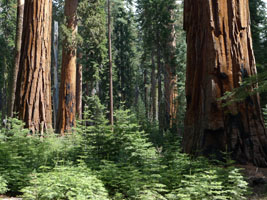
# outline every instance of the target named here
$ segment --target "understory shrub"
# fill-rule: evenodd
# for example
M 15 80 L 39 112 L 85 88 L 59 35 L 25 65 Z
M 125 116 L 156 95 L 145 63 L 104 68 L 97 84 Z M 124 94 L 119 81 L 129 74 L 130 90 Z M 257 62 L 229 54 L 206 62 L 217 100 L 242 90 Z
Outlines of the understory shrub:
M 8 190 L 7 186 L 7 182 L 1 175 L 0 178 L 0 194 L 5 194 Z
M 216 199 L 221 200 L 239 200 L 246 199 L 245 195 L 249 193 L 248 192 L 247 181 L 246 183 L 238 170 L 233 168 L 229 169 L 218 168 L 214 168 L 197 173 L 189 175 L 184 175 L 181 181 L 180 186 L 173 190 L 168 196 L 168 200 L 197 200 L 199 199 L 212 200 Z
M 110 195 L 115 199 L 134 199 L 138 200 L 149 199 L 156 195 L 158 200 L 165 199 L 161 193 L 164 189 L 164 185 L 160 183 L 160 156 L 157 152 L 152 143 L 148 141 L 148 137 L 141 129 L 137 122 L 136 117 L 127 110 L 121 110 L 115 111 L 114 115 L 115 121 L 113 129 L 109 126 L 107 121 L 100 114 L 98 117 L 99 121 L 92 126 L 86 126 L 90 120 L 90 113 L 88 114 L 89 118 L 87 122 L 83 121 L 79 130 L 85 137 L 83 146 L 88 149 L 83 152 L 86 152 L 86 163 L 91 167 L 98 171 L 99 177 L 103 182 L 108 190 Z
M 1 129 L 0 130 L 0 173 L 7 182 L 8 184 L 8 188 L 14 193 L 18 193 L 21 188 L 26 186 L 30 179 L 29 175 L 34 171 L 39 171 L 40 166 L 46 166 L 53 167 L 57 165 L 57 163 L 64 163 L 75 162 L 79 156 L 80 152 L 80 142 L 79 135 L 75 135 L 64 137 L 58 137 L 52 134 L 48 135 L 41 139 L 38 135 L 29 135 L 29 130 L 23 128 L 24 124 L 20 121 L 16 119 L 9 119 L 7 126 Z
M 92 100 L 90 106 L 92 110 L 84 114 L 85 118 L 78 126 L 72 135 L 61 137 L 51 134 L 47 134 L 42 137 L 29 135 L 29 130 L 23 128 L 23 124 L 15 119 L 10 120 L 5 128 L 0 129 L 0 174 L 5 181 L 1 181 L 0 186 L 6 183 L 10 192 L 23 192 L 24 199 L 49 200 L 63 199 L 72 200 L 92 199 L 99 200 L 111 199 L 116 200 L 170 200 L 231 199 L 235 200 L 244 198 L 247 193 L 247 184 L 238 170 L 232 167 L 232 163 L 220 163 L 216 165 L 208 160 L 203 158 L 194 159 L 180 151 L 180 140 L 178 136 L 168 131 L 163 136 L 162 146 L 150 141 L 155 141 L 150 134 L 143 131 L 136 117 L 128 110 L 118 109 L 114 115 L 115 122 L 113 128 L 109 125 L 101 106 L 92 104 L 97 101 Z
M 84 167 L 70 167 L 63 166 L 54 168 L 51 172 L 37 173 L 32 174 L 30 182 L 30 186 L 26 187 L 21 190 L 23 193 L 23 198 L 31 200 L 94 200 L 108 200 L 108 194 L 102 182 L 88 169 Z

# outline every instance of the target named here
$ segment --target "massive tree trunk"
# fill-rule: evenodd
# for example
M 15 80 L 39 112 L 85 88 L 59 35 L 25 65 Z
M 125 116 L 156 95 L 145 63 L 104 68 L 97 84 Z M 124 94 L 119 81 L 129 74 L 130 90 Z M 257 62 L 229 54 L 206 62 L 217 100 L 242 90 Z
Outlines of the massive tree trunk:
M 187 75 L 186 86 L 187 108 L 185 123 L 185 131 L 183 141 L 183 145 L 185 152 L 190 153 L 215 154 L 219 155 L 219 151 L 226 151 L 231 152 L 234 159 L 241 163 L 253 163 L 258 166 L 267 166 L 267 140 L 266 133 L 260 108 L 260 104 L 258 95 L 252 96 L 241 102 L 234 103 L 226 107 L 222 107 L 222 103 L 217 99 L 224 95 L 226 91 L 230 91 L 234 88 L 239 87 L 239 83 L 244 77 L 256 74 L 256 69 L 254 56 L 252 46 L 248 0 L 212 0 L 185 0 L 184 20 L 184 27 L 187 33 L 188 52 L 187 53 Z
M 76 11 L 77 13 L 78 0 L 65 0 L 65 8 L 64 12 L 66 17 L 67 23 L 67 27 L 70 31 L 71 34 L 66 34 L 65 45 L 63 46 L 62 63 L 61 77 L 60 94 L 60 101 L 58 111 L 57 130 L 62 136 L 66 132 L 70 132 L 75 125 L 76 109 L 76 50 L 77 20 L 77 16 Z
M 10 87 L 10 93 L 9 104 L 8 113 L 9 117 L 13 117 L 13 111 L 14 107 L 15 95 L 17 83 L 17 79 L 19 68 L 20 59 L 21 53 L 22 33 L 23 27 L 23 23 L 24 5 L 25 0 L 17 0 L 17 18 L 16 31 L 15 50 L 15 56 L 14 65 L 12 71 L 12 75 Z
M 45 129 L 50 129 L 52 120 L 51 101 L 51 81 L 50 74 L 51 52 L 51 31 L 52 9 L 52 0 L 25 0 L 24 16 L 21 53 L 15 100 L 15 110 L 18 114 L 19 118 L 25 122 L 27 127 L 32 130 L 33 133 L 37 131 L 42 131 Z

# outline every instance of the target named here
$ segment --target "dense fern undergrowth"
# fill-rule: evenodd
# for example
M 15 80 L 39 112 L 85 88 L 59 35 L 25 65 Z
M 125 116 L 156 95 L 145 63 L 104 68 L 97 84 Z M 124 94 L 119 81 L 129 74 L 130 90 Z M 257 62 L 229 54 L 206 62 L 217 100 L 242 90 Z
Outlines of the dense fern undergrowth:
M 34 200 L 81 200 L 85 199 L 100 200 L 193 200 L 233 199 L 242 200 L 248 193 L 248 187 L 246 182 L 238 169 L 234 168 L 229 160 L 223 163 L 215 164 L 203 158 L 193 159 L 179 150 L 179 138 L 168 132 L 163 135 L 164 141 L 160 147 L 152 142 L 156 131 L 148 132 L 143 131 L 136 116 L 128 110 L 121 109 L 116 112 L 115 117 L 116 121 L 113 129 L 109 126 L 101 107 L 92 107 L 84 115 L 86 120 L 81 121 L 73 133 L 62 137 L 49 133 L 42 137 L 29 135 L 29 130 L 23 128 L 23 123 L 16 119 L 9 119 L 7 125 L 0 130 L 0 193 L 4 194 L 7 192 L 21 196 L 25 199 Z

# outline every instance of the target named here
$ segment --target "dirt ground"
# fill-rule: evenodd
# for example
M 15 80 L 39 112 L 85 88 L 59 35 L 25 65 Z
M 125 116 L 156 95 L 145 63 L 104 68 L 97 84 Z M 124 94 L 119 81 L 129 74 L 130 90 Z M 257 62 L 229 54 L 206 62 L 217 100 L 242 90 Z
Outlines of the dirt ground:
M 245 176 L 247 181 L 248 181 L 249 185 L 252 189 L 252 194 L 249 198 L 248 196 L 248 200 L 267 200 L 267 168 L 260 168 L 250 165 L 237 165 L 237 167 L 241 168 Z

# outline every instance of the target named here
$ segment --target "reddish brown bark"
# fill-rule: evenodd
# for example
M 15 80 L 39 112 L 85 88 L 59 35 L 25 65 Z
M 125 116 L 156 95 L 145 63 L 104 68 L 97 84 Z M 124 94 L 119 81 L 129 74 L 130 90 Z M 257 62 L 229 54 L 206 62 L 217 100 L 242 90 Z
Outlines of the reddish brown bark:
M 176 64 L 175 57 L 176 43 L 175 32 L 175 28 L 173 23 L 169 23 L 169 35 L 167 45 L 165 49 L 166 49 L 165 62 L 165 75 L 164 86 L 165 112 L 165 128 L 172 128 L 176 126 L 177 116 L 176 117 L 178 107 L 178 103 L 177 99 L 178 93 L 177 85 Z
M 184 27 L 187 33 L 188 52 L 187 53 L 187 78 L 186 85 L 187 109 L 185 123 L 185 132 L 183 142 L 184 150 L 189 153 L 215 154 L 219 155 L 219 151 L 226 151 L 231 152 L 234 159 L 241 163 L 253 163 L 258 166 L 267 166 L 267 147 L 266 143 L 267 139 L 264 125 L 260 108 L 260 104 L 258 95 L 252 96 L 242 102 L 234 103 L 227 107 L 222 107 L 222 102 L 218 102 L 218 98 L 224 95 L 226 91 L 230 91 L 239 86 L 239 82 L 245 77 L 256 73 L 255 61 L 252 46 L 248 0 L 216 0 L 185 0 L 185 8 Z
M 23 28 L 20 63 L 19 68 L 15 101 L 15 110 L 18 114 L 19 118 L 25 122 L 27 127 L 33 132 L 46 130 L 52 128 L 51 95 L 50 65 L 51 61 L 51 30 L 52 8 L 52 0 L 25 0 Z
M 71 37 L 71 39 L 69 38 L 65 40 L 65 45 L 63 46 L 62 63 L 61 77 L 60 94 L 59 106 L 58 111 L 57 130 L 60 134 L 64 135 L 65 132 L 70 132 L 75 125 L 76 109 L 76 46 L 77 24 L 77 16 L 76 11 L 77 13 L 78 0 L 65 0 L 65 7 L 64 12 L 66 17 L 67 23 L 67 28 L 71 31 L 71 35 L 67 35 L 66 37 Z

